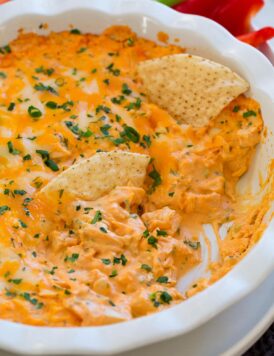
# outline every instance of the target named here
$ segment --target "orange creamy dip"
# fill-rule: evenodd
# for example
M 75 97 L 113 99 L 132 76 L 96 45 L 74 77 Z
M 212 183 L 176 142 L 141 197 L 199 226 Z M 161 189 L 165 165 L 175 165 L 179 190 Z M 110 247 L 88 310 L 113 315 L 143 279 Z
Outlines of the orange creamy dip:
M 142 92 L 141 84 L 136 75 L 136 65 L 143 60 L 184 52 L 182 48 L 169 45 L 161 46 L 151 41 L 139 38 L 127 27 L 111 27 L 100 35 L 82 34 L 77 30 L 41 36 L 34 34 L 23 34 L 1 50 L 0 61 L 0 318 L 35 325 L 62 326 L 101 325 L 130 319 L 160 310 L 180 302 L 221 277 L 243 256 L 252 244 L 254 235 L 251 231 L 260 226 L 263 214 L 254 209 L 247 212 L 240 208 L 235 195 L 235 184 L 247 170 L 255 147 L 259 142 L 263 125 L 259 105 L 254 100 L 241 96 L 233 102 L 206 128 L 197 129 L 179 124 L 166 112 L 149 102 Z M 95 201 L 79 201 L 62 190 L 56 195 L 37 198 L 36 193 L 60 172 L 82 158 L 90 157 L 98 150 L 118 149 L 150 154 L 152 158 L 144 188 L 118 187 L 107 195 Z M 213 223 L 217 230 L 221 223 L 236 219 L 240 227 L 231 230 L 225 242 L 220 242 L 220 261 L 211 266 L 212 279 L 199 281 L 186 294 L 181 294 L 175 289 L 178 279 L 201 261 L 201 247 L 198 239 L 202 223 Z

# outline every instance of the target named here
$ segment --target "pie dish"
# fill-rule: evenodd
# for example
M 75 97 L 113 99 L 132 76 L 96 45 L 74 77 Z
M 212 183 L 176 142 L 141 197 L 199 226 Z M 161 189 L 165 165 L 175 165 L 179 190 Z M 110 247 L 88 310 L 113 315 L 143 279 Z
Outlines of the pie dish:
M 244 187 L 252 186 L 253 191 L 259 190 L 259 173 L 267 174 L 267 166 L 273 155 L 271 144 L 271 132 L 273 124 L 270 120 L 273 110 L 273 68 L 259 52 L 238 42 L 219 26 L 210 21 L 194 16 L 182 16 L 160 5 L 141 0 L 138 4 L 131 1 L 120 1 L 115 3 L 114 10 L 111 0 L 100 3 L 95 1 L 91 4 L 87 1 L 76 2 L 71 1 L 54 3 L 53 1 L 45 4 L 36 1 L 26 4 L 19 1 L 3 7 L 2 23 L 5 30 L 3 45 L 14 37 L 18 28 L 23 27 L 27 30 L 36 31 L 41 22 L 47 23 L 52 30 L 64 30 L 72 23 L 83 31 L 99 33 L 110 25 L 119 24 L 130 25 L 138 34 L 155 40 L 158 31 L 167 32 L 171 38 L 181 38 L 183 46 L 187 47 L 188 52 L 201 55 L 227 65 L 245 77 L 251 85 L 250 95 L 260 102 L 267 131 L 267 135 L 263 143 L 257 150 L 256 156 L 250 171 L 240 182 L 239 189 L 244 193 Z M 0 337 L 0 346 L 10 350 L 31 353 L 92 353 L 99 354 L 120 352 L 187 332 L 200 325 L 253 290 L 273 270 L 273 242 L 270 237 L 272 226 L 270 222 L 262 238 L 244 260 L 222 279 L 211 287 L 183 303 L 160 313 L 116 325 L 99 327 L 66 329 L 40 328 L 14 324 L 9 322 L 1 321 L 3 333 Z M 58 342 L 61 337 L 68 340 L 64 345 Z M 9 341 L 8 333 L 13 335 L 13 343 Z M 256 261 L 263 261 L 258 268 Z M 257 72 L 252 71 L 254 67 L 259 68 Z M 204 37 L 205 29 L 208 35 Z M 249 58 L 248 63 L 244 58 Z M 31 333 L 31 339 L 27 338 Z M 109 342 L 103 342 L 107 338 Z M 127 338 L 123 337 L 126 332 Z M 172 23 L 172 27 L 167 26 Z

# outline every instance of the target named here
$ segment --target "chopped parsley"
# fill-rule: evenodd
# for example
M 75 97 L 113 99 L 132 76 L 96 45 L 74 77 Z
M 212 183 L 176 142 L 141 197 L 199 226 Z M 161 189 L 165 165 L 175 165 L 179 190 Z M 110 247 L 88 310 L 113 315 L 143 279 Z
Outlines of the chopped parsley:
M 109 276 L 111 278 L 113 278 L 117 276 L 118 274 L 117 270 L 113 270 Z
M 122 87 L 122 93 L 125 95 L 129 95 L 133 92 L 132 91 L 125 82 L 124 84 L 123 82 Z
M 16 104 L 13 102 L 11 102 L 8 107 L 7 110 L 9 111 L 13 111 L 15 107 Z
M 143 135 L 143 139 L 144 143 L 143 141 L 142 145 L 145 149 L 147 147 L 148 149 L 151 145 L 151 139 L 149 135 Z
M 7 289 L 6 288 L 6 292 L 5 295 L 9 297 L 15 297 L 16 295 L 16 293 L 14 292 L 12 292 Z
M 107 70 L 115 76 L 119 76 L 120 74 L 120 70 L 118 68 L 114 68 L 114 63 L 111 63 L 110 65 L 106 67 Z
M 102 263 L 106 265 L 110 265 L 111 264 L 111 260 L 109 259 L 104 258 L 106 259 L 101 259 Z
M 122 103 L 125 99 L 126 98 L 122 95 L 119 95 L 121 96 L 111 98 L 111 102 L 115 104 L 119 104 L 118 105 Z
M 13 155 L 19 155 L 21 152 L 13 147 L 13 145 L 11 141 L 8 141 L 7 144 L 9 153 Z
M 46 103 L 46 107 L 52 109 L 57 109 L 58 105 L 56 102 L 50 101 Z
M 162 293 L 161 291 L 160 298 L 160 299 L 163 303 L 168 304 L 172 301 L 172 297 L 168 292 L 164 291 Z
M 10 189 L 6 188 L 5 187 L 3 194 L 5 195 L 9 195 L 10 191 Z
M 25 207 L 34 199 L 30 198 L 26 197 L 28 198 L 25 198 L 23 204 L 21 204 Z
M 235 113 L 239 112 L 240 108 L 240 106 L 239 105 L 235 105 L 233 109 L 234 114 Z
M 21 295 L 25 300 L 29 302 L 33 305 L 36 306 L 36 309 L 41 309 L 43 307 L 43 303 L 38 301 L 38 299 L 34 298 L 31 297 L 30 293 L 26 292 L 22 293 Z
M 19 219 L 20 220 L 18 220 L 22 228 L 27 228 L 27 224 L 23 222 L 23 221 Z
M 88 49 L 86 47 L 82 47 L 76 52 L 79 54 L 84 52 Z
M 44 84 L 40 82 L 41 83 L 36 84 L 34 87 L 35 90 L 40 91 L 47 91 L 53 94 L 59 95 L 58 94 L 58 93 L 53 87 L 44 85 Z
M 96 113 L 97 114 L 98 114 L 102 111 L 107 114 L 111 112 L 110 108 L 106 106 L 102 105 L 98 105 L 100 106 L 97 106 L 95 111 Z
M 78 136 L 78 139 L 81 139 L 83 137 L 87 138 L 93 135 L 92 131 L 88 128 L 85 132 L 81 130 L 77 124 L 75 124 L 71 121 L 65 121 L 65 124 L 70 131 L 77 136 Z
M 160 291 L 150 294 L 149 299 L 154 303 L 152 304 L 156 307 L 158 307 L 162 304 L 170 304 L 171 300 L 172 302 L 172 297 L 168 292 L 164 291 Z
M 149 236 L 149 232 L 150 231 L 146 230 L 143 232 L 143 236 L 146 238 Z
M 78 261 L 79 255 L 78 253 L 72 253 L 72 255 L 70 256 L 66 256 L 64 260 L 66 262 L 70 262 L 74 263 L 77 259 Z
M 18 285 L 22 282 L 22 279 L 18 279 L 20 278 L 16 279 L 9 279 L 8 282 L 11 283 Z
M 102 233 L 107 233 L 108 232 L 106 228 L 102 227 L 98 228 L 100 229 L 100 231 L 104 232 Z
M 158 186 L 162 183 L 162 179 L 159 173 L 155 168 L 153 165 L 153 170 L 148 174 L 151 179 L 152 177 L 153 183 L 150 189 L 150 192 L 154 192 L 157 186 Z
M 166 231 L 164 230 L 157 230 L 157 236 L 167 236 L 168 235 Z
M 120 133 L 120 135 L 122 138 L 126 138 L 130 141 L 135 142 L 133 143 L 138 143 L 140 139 L 140 135 L 133 127 L 125 125 L 123 125 L 123 132 Z
M 71 100 L 67 101 L 63 104 L 59 105 L 58 104 L 58 109 L 64 109 L 62 110 L 69 112 L 67 111 L 71 111 L 70 105 L 71 106 L 75 105 L 73 104 L 75 103 Z
M 54 72 L 55 70 L 52 68 L 45 68 L 42 66 L 35 69 L 36 74 L 37 73 L 41 73 L 44 74 L 48 76 L 51 76 Z
M 135 43 L 133 39 L 132 38 L 128 38 L 126 41 L 127 46 L 131 47 L 134 46 L 134 42 Z
M 126 141 L 124 138 L 120 137 L 112 140 L 113 144 L 116 144 L 114 145 L 119 146 L 121 144 L 125 143 Z
M 158 239 L 151 235 L 152 236 L 149 236 L 147 240 L 148 244 L 149 244 L 153 247 L 157 249 L 157 245 Z
M 8 78 L 7 77 L 6 73 L 2 72 L 0 72 L 0 78 L 4 79 Z
M 255 116 L 256 118 L 257 115 L 255 111 L 251 110 L 248 111 L 247 110 L 244 114 L 243 112 L 243 117 L 246 118 L 253 116 Z
M 28 154 L 24 156 L 23 159 L 25 161 L 31 160 L 31 156 L 32 155 Z
M 126 265 L 128 261 L 126 257 L 122 254 L 121 254 L 120 258 L 116 257 L 114 257 L 113 262 L 113 264 L 122 264 L 122 266 L 125 266 Z
M 42 116 L 42 112 L 37 108 L 36 107 L 31 105 L 31 106 L 28 107 L 28 113 L 32 118 L 37 119 Z
M 100 131 L 102 132 L 104 136 L 109 136 L 109 131 L 112 126 L 108 124 L 106 124 L 100 127 Z
M 91 223 L 92 224 L 96 224 L 97 222 L 102 220 L 102 215 L 101 211 L 97 210 L 99 211 L 96 211 L 95 215 L 92 220 Z
M 158 277 L 158 279 L 156 281 L 156 282 L 161 283 L 168 283 L 168 277 L 166 276 L 162 276 Z
M 21 195 L 22 196 L 26 194 L 27 192 L 24 190 L 15 189 L 14 192 L 15 195 Z
M 4 45 L 6 46 L 0 47 L 0 53 L 2 54 L 6 54 L 11 53 L 11 49 L 9 45 Z
M 46 166 L 50 168 L 53 171 L 58 171 L 59 169 L 58 165 L 51 159 L 50 160 L 50 156 L 48 152 L 49 151 L 43 150 L 36 150 L 36 154 L 37 152 L 42 158 Z
M 141 269 L 146 270 L 144 271 L 151 272 L 152 271 L 152 267 L 146 264 L 142 264 L 141 267 Z
M 47 271 L 47 273 L 48 273 L 52 275 L 56 274 L 55 273 L 55 270 L 59 268 L 57 266 L 53 266 L 52 269 Z
M 81 33 L 81 31 L 79 29 L 75 28 L 71 30 L 70 33 L 76 35 L 80 35 Z
M 140 98 L 136 98 L 136 101 L 134 102 L 132 102 L 126 106 L 124 107 L 129 111 L 135 109 L 140 109 L 141 107 L 142 102 Z

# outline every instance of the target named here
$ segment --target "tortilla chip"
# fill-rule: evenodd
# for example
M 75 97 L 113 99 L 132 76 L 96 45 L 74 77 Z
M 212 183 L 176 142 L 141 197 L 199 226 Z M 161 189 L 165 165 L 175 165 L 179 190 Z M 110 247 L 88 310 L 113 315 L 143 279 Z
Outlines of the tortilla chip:
M 201 127 L 207 125 L 211 119 L 215 117 L 234 99 L 248 90 L 249 84 L 242 78 L 227 67 L 204 58 L 187 54 L 176 54 L 152 60 L 148 60 L 140 63 L 138 67 L 138 73 L 143 83 L 145 91 L 151 101 L 167 111 L 176 119 L 181 123 L 189 124 L 195 127 Z
M 146 173 L 146 169 L 150 159 L 147 155 L 122 151 L 112 151 L 110 152 L 99 152 L 87 159 L 83 160 L 67 169 L 46 185 L 41 191 L 41 193 L 46 193 L 63 189 L 71 194 L 83 199 L 94 200 L 108 193 L 117 186 L 134 186 L 139 187 L 143 184 Z

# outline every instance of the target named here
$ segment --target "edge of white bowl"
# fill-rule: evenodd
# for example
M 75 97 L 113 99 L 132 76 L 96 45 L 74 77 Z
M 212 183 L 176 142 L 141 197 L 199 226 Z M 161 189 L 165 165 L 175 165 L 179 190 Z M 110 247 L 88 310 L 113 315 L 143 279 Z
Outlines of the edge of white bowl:
M 110 355 L 146 345 L 187 333 L 201 325 L 241 299 L 257 287 L 274 270 L 274 222 L 272 221 L 264 233 L 263 237 L 244 259 L 224 277 L 209 288 L 186 301 L 167 310 L 127 322 L 99 327 L 65 328 L 35 327 L 0 320 L 0 348 L 13 352 L 24 354 L 81 354 Z M 247 67 L 253 66 L 257 73 L 256 89 L 260 90 L 270 101 L 274 106 L 274 71 L 270 62 L 257 50 L 238 41 L 219 25 L 212 21 L 198 16 L 180 14 L 158 3 L 146 0 L 113 0 L 18 0 L 1 6 L 0 33 L 0 41 L 6 24 L 13 19 L 27 15 L 31 17 L 36 15 L 50 17 L 80 9 L 103 12 L 110 17 L 133 15 L 146 17 L 158 22 L 167 34 L 171 29 L 198 31 L 210 44 L 212 49 L 220 54 L 223 58 L 235 61 L 245 61 Z M 257 266 L 258 261 L 261 265 Z

